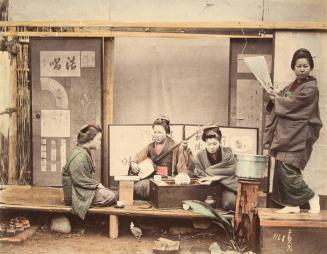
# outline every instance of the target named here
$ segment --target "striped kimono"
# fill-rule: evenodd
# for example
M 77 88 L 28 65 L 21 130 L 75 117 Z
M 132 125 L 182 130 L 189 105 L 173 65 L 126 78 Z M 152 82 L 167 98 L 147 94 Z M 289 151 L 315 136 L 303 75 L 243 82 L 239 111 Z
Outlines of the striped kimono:
M 65 165 L 63 169 L 62 178 L 62 183 L 64 194 L 64 200 L 66 205 L 72 205 L 72 212 L 82 218 L 83 220 L 87 211 L 91 205 L 98 205 L 93 202 L 98 201 L 97 197 L 101 196 L 108 194 L 107 192 L 112 192 L 105 188 L 98 189 L 99 182 L 94 178 L 95 167 L 94 163 L 90 154 L 87 149 L 80 146 L 76 146 L 72 152 Z M 109 193 L 110 198 L 108 199 L 113 199 L 113 203 L 116 198 L 113 193 Z

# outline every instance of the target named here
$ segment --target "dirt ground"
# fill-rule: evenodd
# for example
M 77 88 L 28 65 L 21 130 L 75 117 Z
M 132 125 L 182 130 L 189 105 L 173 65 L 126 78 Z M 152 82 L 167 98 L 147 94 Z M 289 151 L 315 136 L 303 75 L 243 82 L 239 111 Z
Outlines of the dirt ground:
M 13 254 L 32 254 L 41 253 L 54 254 L 62 253 L 73 254 L 86 254 L 90 253 L 95 254 L 99 253 L 136 254 L 144 254 L 151 253 L 154 246 L 154 241 L 161 237 L 173 240 L 180 241 L 180 250 L 178 253 L 184 254 L 189 253 L 209 253 L 209 245 L 216 241 L 225 249 L 223 234 L 213 226 L 206 230 L 194 230 L 190 221 L 137 218 L 124 217 L 120 222 L 119 227 L 119 239 L 108 239 L 108 223 L 106 217 L 93 216 L 87 217 L 84 223 L 69 215 L 73 230 L 71 234 L 62 234 L 51 232 L 50 227 L 51 215 L 42 214 L 22 214 L 30 219 L 32 225 L 38 224 L 42 225 L 34 235 L 21 244 L 0 243 L 0 253 Z M 129 230 L 129 225 L 131 221 L 137 226 L 141 227 L 143 232 L 142 238 L 138 240 L 132 236 Z M 6 221 L 17 214 L 9 213 L 1 216 L 2 222 Z

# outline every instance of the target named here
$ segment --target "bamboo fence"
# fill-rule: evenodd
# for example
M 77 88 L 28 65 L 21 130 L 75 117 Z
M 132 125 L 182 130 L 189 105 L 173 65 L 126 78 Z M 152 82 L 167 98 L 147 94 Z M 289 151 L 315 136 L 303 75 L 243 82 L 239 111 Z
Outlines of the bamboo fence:
M 31 184 L 32 177 L 31 156 L 31 144 L 30 103 L 29 77 L 28 54 L 29 45 L 24 43 L 19 44 L 20 49 L 17 58 L 17 113 L 17 174 L 18 183 L 23 184 Z
M 8 137 L 7 137 L 0 133 L 0 184 L 3 185 L 7 184 L 8 174 Z

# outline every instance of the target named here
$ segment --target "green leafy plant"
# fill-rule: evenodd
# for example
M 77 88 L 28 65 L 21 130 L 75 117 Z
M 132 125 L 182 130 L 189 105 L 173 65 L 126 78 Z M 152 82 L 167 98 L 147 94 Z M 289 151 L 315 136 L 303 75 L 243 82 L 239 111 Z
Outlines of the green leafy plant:
M 230 245 L 234 250 L 242 252 L 247 251 L 249 248 L 249 244 L 244 242 L 244 239 L 240 239 L 237 234 L 237 233 L 234 229 L 232 222 L 226 219 L 223 214 L 220 213 L 207 204 L 203 202 L 196 200 L 185 200 L 187 201 L 183 201 L 183 203 L 189 206 L 193 211 L 197 213 L 208 217 L 211 218 L 213 223 L 219 226 L 224 232 Z

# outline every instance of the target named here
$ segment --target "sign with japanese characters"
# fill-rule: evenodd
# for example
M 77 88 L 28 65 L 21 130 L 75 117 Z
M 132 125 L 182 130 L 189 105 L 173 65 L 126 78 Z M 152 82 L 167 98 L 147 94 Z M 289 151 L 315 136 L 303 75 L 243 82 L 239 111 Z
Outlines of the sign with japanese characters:
M 40 76 L 43 77 L 80 77 L 81 73 L 80 68 L 81 68 L 80 59 L 80 51 L 40 51 Z

